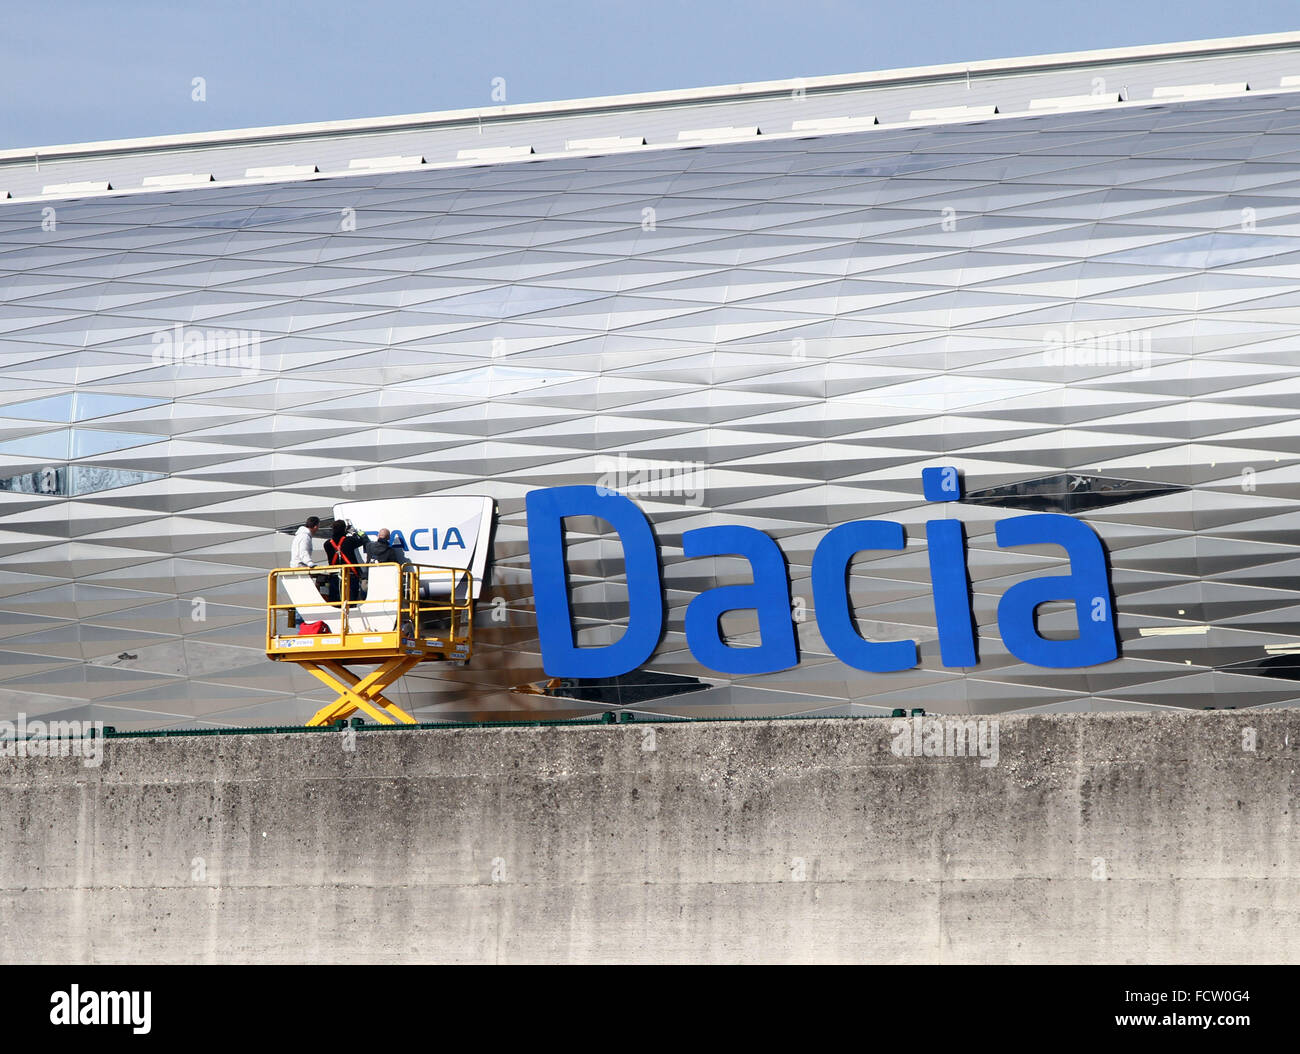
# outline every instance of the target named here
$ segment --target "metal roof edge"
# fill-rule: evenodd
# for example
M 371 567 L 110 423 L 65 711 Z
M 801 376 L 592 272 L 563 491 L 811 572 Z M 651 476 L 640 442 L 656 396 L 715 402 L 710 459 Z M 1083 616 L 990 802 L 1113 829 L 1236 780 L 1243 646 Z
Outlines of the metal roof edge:
M 144 194 L 167 194 L 192 193 L 237 187 L 323 181 L 362 176 L 491 167 L 604 156 L 612 152 L 602 149 L 580 149 L 555 152 L 546 152 L 499 160 L 461 159 L 432 162 L 417 166 L 378 167 L 365 170 L 350 169 L 328 170 L 289 177 L 250 177 L 219 180 L 182 187 L 132 186 L 84 193 L 23 195 L 0 201 L 0 206 L 120 197 Z M 1066 110 L 1016 110 L 997 114 L 903 120 L 876 125 L 869 129 L 825 132 L 804 130 L 766 134 L 743 142 L 779 143 L 837 135 L 869 135 L 915 128 L 969 125 L 1027 119 L 1046 119 L 1064 114 L 1111 113 L 1146 108 L 1166 108 L 1233 98 L 1261 99 L 1300 93 L 1300 86 L 1184 98 L 1179 97 L 1131 100 L 1117 103 L 1099 101 L 1095 107 L 1079 107 Z M 738 144 L 734 139 L 656 143 L 611 151 L 622 157 L 659 151 L 677 151 Z
M 1094 66 L 1140 59 L 1182 58 L 1300 46 L 1300 31 L 1149 45 L 895 69 L 868 73 L 793 78 L 727 86 L 716 86 L 391 116 L 308 123 L 12 149 L 0 151 L 0 162 L 142 153 L 298 139 L 327 138 L 461 124 L 539 118 L 750 99 L 787 94 L 791 91 L 817 92 L 876 87 L 999 73 L 1023 73 L 1077 66 Z

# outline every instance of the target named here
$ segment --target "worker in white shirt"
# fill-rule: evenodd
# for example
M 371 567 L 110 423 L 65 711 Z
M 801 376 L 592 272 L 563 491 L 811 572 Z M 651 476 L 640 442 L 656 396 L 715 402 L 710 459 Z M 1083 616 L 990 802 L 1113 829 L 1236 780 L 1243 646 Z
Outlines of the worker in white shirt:
M 312 549 L 313 538 L 319 527 L 320 519 L 315 516 L 309 516 L 303 526 L 299 527 L 294 537 L 292 545 L 290 567 L 296 567 L 311 568 L 316 566 Z
M 314 515 L 308 517 L 303 525 L 299 527 L 293 539 L 292 545 L 290 566 L 294 568 L 313 568 L 317 566 L 312 549 L 313 538 L 319 527 L 320 519 Z M 294 610 L 292 624 L 296 626 L 302 622 L 299 612 Z

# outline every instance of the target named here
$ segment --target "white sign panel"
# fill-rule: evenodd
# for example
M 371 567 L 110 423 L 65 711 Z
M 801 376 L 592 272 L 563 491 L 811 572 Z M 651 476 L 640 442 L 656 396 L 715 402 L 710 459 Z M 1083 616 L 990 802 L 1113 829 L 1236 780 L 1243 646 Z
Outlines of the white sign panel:
M 334 518 L 348 521 L 372 541 L 382 527 L 389 530 L 391 543 L 403 548 L 412 563 L 427 566 L 467 570 L 472 574 L 473 598 L 479 597 L 486 568 L 495 510 L 494 499 L 482 496 L 430 496 L 425 497 L 344 502 L 333 506 Z

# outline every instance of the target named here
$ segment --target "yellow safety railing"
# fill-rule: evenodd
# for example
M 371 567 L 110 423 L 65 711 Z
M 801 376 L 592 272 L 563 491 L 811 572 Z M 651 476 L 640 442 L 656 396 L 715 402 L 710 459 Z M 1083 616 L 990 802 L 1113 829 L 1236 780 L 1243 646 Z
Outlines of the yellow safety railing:
M 332 565 L 314 568 L 278 568 L 269 573 L 267 583 L 266 645 L 268 653 L 290 658 L 275 650 L 275 640 L 299 635 L 293 612 L 308 609 L 318 620 L 336 624 L 338 628 L 328 630 L 327 636 L 341 638 L 338 650 L 348 651 L 351 637 L 396 634 L 395 645 L 416 646 L 432 641 L 439 645 L 466 645 L 458 657 L 467 659 L 473 633 L 473 576 L 468 570 L 408 564 L 367 564 L 363 565 Z M 369 597 L 363 583 L 374 569 L 399 567 L 399 588 L 397 597 Z M 284 580 L 290 576 L 312 583 L 312 597 L 288 598 Z M 396 617 L 392 630 L 377 630 L 366 624 L 367 616 L 381 617 L 395 610 Z M 429 626 L 434 620 L 445 620 L 446 625 Z
M 414 724 L 416 719 L 382 693 L 422 661 L 468 661 L 473 647 L 473 578 L 467 570 L 391 563 L 276 569 L 268 574 L 267 597 L 266 650 L 269 658 L 294 662 L 336 693 L 335 700 L 318 710 L 307 725 L 321 727 L 360 712 L 382 724 Z M 300 636 L 292 614 L 295 610 L 327 624 L 327 632 Z M 349 664 L 377 667 L 364 676 L 350 671 Z M 388 595 L 396 572 L 396 593 Z

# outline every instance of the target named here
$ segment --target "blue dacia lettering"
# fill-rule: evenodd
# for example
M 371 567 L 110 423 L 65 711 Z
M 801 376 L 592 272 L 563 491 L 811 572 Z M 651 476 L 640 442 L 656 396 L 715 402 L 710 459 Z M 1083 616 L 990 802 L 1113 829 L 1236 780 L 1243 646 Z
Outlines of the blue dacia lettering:
M 608 489 L 589 485 L 532 490 L 526 497 L 527 529 L 544 672 L 549 676 L 589 678 L 617 676 L 635 670 L 653 654 L 663 634 L 664 606 L 659 549 L 648 519 L 629 498 Z M 999 548 L 1050 543 L 1066 550 L 1070 574 L 1037 577 L 1010 586 L 997 608 L 998 630 L 1009 652 L 1027 664 L 1055 668 L 1091 666 L 1113 660 L 1118 654 L 1108 568 L 1102 542 L 1090 526 L 1068 516 L 1044 513 L 1014 516 L 997 522 L 994 534 Z M 798 661 L 786 561 L 775 539 L 752 527 L 728 525 L 692 529 L 681 536 L 686 560 L 736 554 L 749 562 L 752 580 L 750 584 L 718 586 L 698 594 L 685 609 L 685 634 L 691 654 L 706 668 L 737 676 L 791 669 Z M 811 574 L 816 621 L 823 640 L 840 661 L 859 670 L 886 673 L 915 667 L 919 659 L 915 640 L 870 641 L 856 629 L 847 583 L 852 560 L 860 551 L 903 551 L 906 539 L 902 523 L 862 519 L 829 530 L 815 550 Z M 569 517 L 592 517 L 612 525 L 622 548 L 628 595 L 627 624 L 618 640 L 600 645 L 577 645 L 563 525 Z M 956 518 L 927 521 L 926 538 L 941 661 L 945 667 L 974 667 L 978 662 L 964 528 Z M 1073 602 L 1078 630 L 1074 639 L 1047 639 L 1037 631 L 1037 607 L 1050 601 Z M 754 611 L 759 629 L 757 646 L 736 647 L 724 641 L 719 624 L 725 612 Z M 940 503 L 960 500 L 960 479 L 955 469 L 926 470 L 926 498 Z
M 721 586 L 704 591 L 690 602 L 684 618 L 688 646 L 697 660 L 710 669 L 731 674 L 761 674 L 787 669 L 797 665 L 797 651 L 792 620 L 789 582 L 784 558 L 776 542 L 764 533 L 748 526 L 728 525 L 693 529 L 682 534 L 685 557 L 690 558 L 735 554 L 749 560 L 753 584 Z M 753 609 L 757 613 L 760 641 L 757 647 L 736 648 L 723 642 L 719 619 L 728 611 Z
M 629 499 L 593 486 L 571 486 L 530 491 L 526 497 L 527 529 L 540 644 L 542 649 L 544 670 L 549 676 L 609 677 L 632 671 L 648 659 L 658 645 L 663 629 L 663 603 L 658 552 L 648 520 Z M 627 626 L 619 640 L 600 647 L 579 647 L 575 645 L 564 539 L 564 519 L 584 515 L 604 520 L 617 532 L 624 552 L 629 608 Z
M 815 552 L 812 568 L 813 597 L 818 627 L 826 644 L 841 661 L 859 670 L 884 673 L 911 668 L 918 663 L 917 645 L 911 640 L 879 642 L 865 640 L 856 630 L 847 590 L 848 570 L 853 557 L 860 552 L 871 550 L 903 550 L 905 542 L 902 524 L 890 521 L 854 521 L 834 527 L 820 542 Z
M 1105 554 L 1100 539 L 1087 524 L 1061 514 L 1034 514 L 1001 520 L 994 527 L 999 548 L 1046 543 L 1063 547 L 1069 555 L 1071 574 L 1035 578 L 1010 586 L 998 604 L 998 629 L 1009 651 L 1024 662 L 1043 667 L 1068 668 L 1094 665 L 1114 660 L 1119 653 L 1110 598 L 1110 584 Z M 1037 632 L 1035 612 L 1039 604 L 1051 601 L 1073 601 L 1079 636 L 1069 639 L 1046 639 Z
M 439 546 L 439 528 L 416 528 L 409 533 L 409 541 L 400 529 L 390 529 L 390 541 L 394 546 L 411 551 L 435 551 L 453 548 L 467 549 L 460 530 L 456 527 L 449 527 L 442 535 L 442 544 Z M 362 532 L 372 538 L 377 538 L 378 530 L 369 530 Z M 426 545 L 420 543 L 421 536 L 427 536 L 429 540 Z

